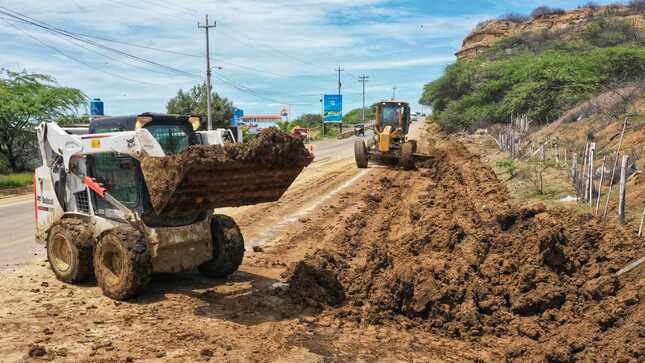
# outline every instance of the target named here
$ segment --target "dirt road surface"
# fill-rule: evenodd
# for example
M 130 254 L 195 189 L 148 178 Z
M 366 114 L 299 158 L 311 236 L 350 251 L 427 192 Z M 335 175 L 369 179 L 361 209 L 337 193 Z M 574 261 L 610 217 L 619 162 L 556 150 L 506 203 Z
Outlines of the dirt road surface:
M 154 275 L 149 291 L 132 301 L 116 302 L 104 297 L 94 283 L 76 287 L 58 282 L 42 259 L 35 263 L 0 271 L 0 362 L 49 360 L 59 361 L 232 362 L 440 362 L 526 360 L 572 361 L 574 354 L 619 358 L 629 361 L 645 353 L 638 335 L 644 320 L 642 270 L 627 275 L 624 281 L 593 285 L 644 252 L 643 241 L 617 228 L 605 240 L 592 218 L 570 215 L 574 222 L 564 227 L 570 245 L 564 246 L 557 228 L 548 226 L 553 233 L 541 233 L 543 224 L 556 224 L 567 215 L 528 210 L 497 218 L 496 209 L 506 202 L 505 189 L 475 156 L 455 150 L 452 162 L 431 163 L 417 172 L 374 167 L 361 172 L 355 168 L 350 149 L 354 140 L 347 140 L 339 150 L 319 148 L 331 158 L 313 163 L 278 203 L 219 211 L 237 219 L 246 238 L 247 254 L 239 272 L 224 280 L 209 280 L 196 273 Z M 487 285 L 492 278 L 499 284 L 521 284 L 512 296 L 506 296 L 504 288 Z M 494 238 L 501 238 L 498 249 L 485 247 Z M 491 256 L 479 269 L 474 268 L 486 254 Z M 473 293 L 479 300 L 476 306 L 463 303 L 472 300 Z M 590 298 L 604 299 L 586 308 Z M 337 269 L 340 283 L 328 272 Z M 622 246 L 608 241 L 619 236 Z M 571 251 L 580 242 L 585 249 Z M 322 248 L 336 254 L 320 254 Z M 318 302 L 326 299 L 333 308 Z M 498 231 L 502 225 L 510 231 Z
M 353 144 L 355 137 L 342 140 L 328 140 L 311 144 L 316 158 L 279 202 L 248 207 L 220 209 L 216 212 L 230 215 L 237 220 L 245 237 L 247 252 L 241 271 L 225 281 L 210 281 L 195 273 L 155 276 L 149 293 L 132 302 L 116 303 L 103 297 L 96 285 L 70 286 L 55 280 L 45 260 L 43 248 L 33 242 L 33 202 L 29 196 L 4 201 L 0 206 L 0 223 L 3 231 L 12 231 L 0 236 L 0 305 L 0 363 L 29 359 L 30 348 L 45 346 L 46 357 L 64 361 L 76 361 L 80 359 L 122 361 L 129 357 L 138 360 L 192 361 L 212 357 L 234 361 L 264 361 L 280 359 L 299 361 L 311 356 L 314 361 L 323 356 L 295 346 L 285 352 L 283 347 L 291 330 L 297 335 L 307 334 L 301 320 L 313 313 L 301 307 L 290 305 L 279 293 L 283 287 L 279 276 L 292 259 L 301 258 L 312 246 L 293 246 L 288 253 L 254 252 L 253 248 L 268 251 L 275 245 L 281 245 L 290 234 L 300 232 L 312 217 L 331 214 L 339 199 L 347 200 L 347 190 L 354 187 L 369 172 L 356 170 L 353 157 Z M 181 326 L 164 328 L 166 319 L 179 322 Z M 143 337 L 141 328 L 154 335 Z M 266 354 L 277 349 L 281 354 Z M 127 320 L 128 329 L 121 326 Z M 186 319 L 175 319 L 186 314 Z M 274 345 L 270 350 L 264 345 Z

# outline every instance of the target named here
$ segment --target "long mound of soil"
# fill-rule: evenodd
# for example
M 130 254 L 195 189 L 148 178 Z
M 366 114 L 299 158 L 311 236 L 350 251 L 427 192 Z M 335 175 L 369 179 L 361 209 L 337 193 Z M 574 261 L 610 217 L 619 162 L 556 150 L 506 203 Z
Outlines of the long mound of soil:
M 178 155 L 163 157 L 145 157 L 140 163 L 152 205 L 157 214 L 172 215 L 189 214 L 194 211 L 225 207 L 248 205 L 274 201 L 280 198 L 303 169 L 312 162 L 313 157 L 307 150 L 300 139 L 273 129 L 264 130 L 257 139 L 249 143 L 220 145 L 195 145 Z
M 345 220 L 329 242 L 336 248 L 316 252 L 290 268 L 286 275 L 290 283 L 289 293 L 293 299 L 310 305 L 333 306 L 344 316 L 372 324 L 400 323 L 460 339 L 504 338 L 509 340 L 506 355 L 508 359 L 564 362 L 578 359 L 606 361 L 642 361 L 645 356 L 645 284 L 642 271 L 634 271 L 619 280 L 614 274 L 630 262 L 645 255 L 645 240 L 617 225 L 604 225 L 593 216 L 562 209 L 546 210 L 544 206 L 518 207 L 509 204 L 506 190 L 492 171 L 457 143 L 450 142 L 433 151 L 433 157 L 418 172 L 402 173 L 393 172 L 372 183 L 372 189 L 356 212 Z

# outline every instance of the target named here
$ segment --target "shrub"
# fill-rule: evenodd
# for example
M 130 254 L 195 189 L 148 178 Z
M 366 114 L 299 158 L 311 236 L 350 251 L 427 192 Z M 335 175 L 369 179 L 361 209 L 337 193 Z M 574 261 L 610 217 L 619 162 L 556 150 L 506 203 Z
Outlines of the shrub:
M 629 9 L 638 14 L 645 14 L 645 0 L 631 0 L 628 5 Z
M 531 16 L 534 17 L 538 17 L 547 15 L 558 14 L 562 14 L 566 12 L 562 9 L 558 8 L 552 8 L 548 6 L 540 6 L 535 9 L 531 12 Z
M 522 23 L 527 22 L 531 18 L 527 16 L 522 14 L 516 13 L 508 13 L 503 15 L 498 19 L 509 21 L 515 23 Z
M 17 188 L 26 186 L 32 184 L 33 180 L 33 173 L 15 173 L 17 174 L 0 175 L 0 189 Z
M 588 43 L 597 47 L 610 47 L 631 42 L 643 45 L 645 44 L 645 38 L 642 32 L 627 21 L 620 19 L 604 18 L 592 22 L 582 30 L 581 37 Z
M 603 85 L 618 84 L 645 78 L 645 48 L 636 46 L 619 46 L 608 48 L 595 48 L 584 51 L 550 50 L 536 55 L 528 53 L 492 61 L 480 59 L 456 63 L 448 67 L 442 77 L 426 85 L 420 103 L 433 106 L 433 119 L 446 130 L 451 132 L 469 129 L 475 124 L 504 122 L 513 114 L 523 114 L 532 119 L 542 123 L 556 119 L 573 106 L 592 97 Z

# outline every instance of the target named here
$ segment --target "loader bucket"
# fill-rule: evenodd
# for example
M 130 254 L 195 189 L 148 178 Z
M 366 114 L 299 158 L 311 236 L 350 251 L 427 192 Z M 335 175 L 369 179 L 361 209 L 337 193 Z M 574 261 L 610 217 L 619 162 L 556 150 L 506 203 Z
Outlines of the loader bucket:
M 275 201 L 279 199 L 305 167 L 311 163 L 313 157 L 306 149 L 301 140 L 273 129 L 263 131 L 258 139 L 246 144 L 208 145 L 193 145 L 181 154 L 164 157 L 144 157 L 140 162 L 152 206 L 157 215 L 185 215 L 192 212 L 224 207 L 234 207 Z

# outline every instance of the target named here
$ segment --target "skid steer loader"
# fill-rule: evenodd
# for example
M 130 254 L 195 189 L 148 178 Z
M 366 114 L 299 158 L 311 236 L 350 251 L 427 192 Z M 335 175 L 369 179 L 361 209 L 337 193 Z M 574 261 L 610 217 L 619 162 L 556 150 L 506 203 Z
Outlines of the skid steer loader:
M 250 144 L 236 144 L 229 130 L 198 131 L 202 121 L 197 117 L 147 113 L 135 116 L 93 119 L 88 128 L 65 128 L 50 122 L 41 124 L 36 128 L 43 165 L 35 170 L 34 183 L 36 222 L 36 239 L 45 244 L 51 268 L 59 280 L 69 283 L 85 281 L 94 277 L 106 296 L 119 300 L 135 296 L 145 288 L 153 272 L 178 272 L 196 268 L 206 276 L 214 278 L 224 277 L 236 271 L 242 261 L 245 249 L 243 237 L 235 221 L 227 216 L 214 214 L 213 208 L 254 204 L 278 200 L 312 158 L 301 142 L 288 135 L 268 134 Z
M 430 158 L 425 155 L 417 153 L 417 140 L 408 140 L 408 135 L 410 124 L 410 107 L 408 103 L 400 101 L 390 100 L 378 102 L 375 106 L 375 116 L 376 114 L 374 139 L 367 144 L 362 140 L 356 140 L 354 145 L 355 159 L 358 168 L 367 168 L 370 161 L 377 164 L 392 166 L 399 165 L 406 169 L 414 169 L 416 161 L 422 161 Z

